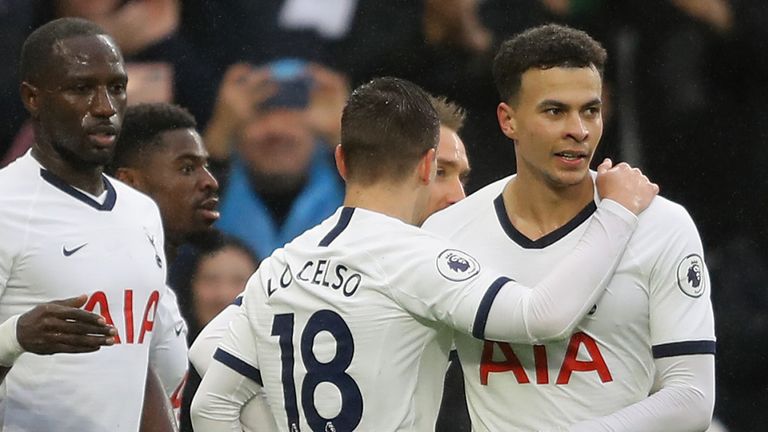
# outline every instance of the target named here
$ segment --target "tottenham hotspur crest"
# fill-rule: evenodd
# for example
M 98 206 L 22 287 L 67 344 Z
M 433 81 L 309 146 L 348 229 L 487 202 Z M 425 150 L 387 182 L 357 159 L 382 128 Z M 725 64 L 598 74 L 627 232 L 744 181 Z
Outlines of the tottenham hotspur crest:
M 145 226 L 144 230 L 145 234 L 155 253 L 155 261 L 158 267 L 158 268 L 162 268 L 162 259 L 161 259 L 156 246 L 155 243 L 155 237 L 149 233 Z
M 705 291 L 705 285 L 704 264 L 702 258 L 696 254 L 691 254 L 683 259 L 678 266 L 677 271 L 677 279 L 678 285 L 683 293 L 693 298 L 699 298 Z
M 471 256 L 461 251 L 453 249 L 448 249 L 439 254 L 436 261 L 437 268 L 440 274 L 451 281 L 464 281 L 476 275 L 480 269 L 478 262 Z

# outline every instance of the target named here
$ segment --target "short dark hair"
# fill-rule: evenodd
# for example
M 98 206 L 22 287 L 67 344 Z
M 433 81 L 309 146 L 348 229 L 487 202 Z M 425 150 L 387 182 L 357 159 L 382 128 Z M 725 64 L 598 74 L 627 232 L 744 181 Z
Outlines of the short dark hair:
M 180 129 L 193 129 L 197 127 L 197 122 L 191 113 L 180 106 L 168 103 L 146 103 L 127 107 L 122 126 L 122 130 L 117 141 L 113 158 L 106 170 L 112 176 L 119 167 L 135 167 L 139 162 L 142 155 L 160 148 L 161 141 L 158 139 L 163 132 Z
M 35 84 L 40 78 L 41 72 L 47 69 L 52 52 L 52 48 L 55 42 L 74 37 L 82 36 L 109 35 L 105 30 L 93 22 L 80 18 L 67 17 L 51 21 L 39 27 L 28 36 L 22 47 L 19 72 L 22 80 Z
M 341 146 L 344 151 L 347 168 L 347 180 L 368 184 L 382 180 L 402 180 L 415 167 L 419 159 L 430 149 L 436 149 L 439 137 L 439 120 L 427 93 L 417 85 L 402 79 L 390 77 L 375 78 L 353 91 L 342 113 L 341 126 Z
M 430 100 L 437 113 L 440 124 L 458 133 L 464 125 L 466 118 L 466 110 L 455 102 L 449 100 L 444 96 L 434 96 L 430 95 Z
M 607 57 L 607 53 L 600 43 L 583 31 L 557 24 L 548 24 L 529 29 L 514 36 L 502 44 L 494 60 L 493 73 L 497 89 L 503 101 L 510 101 L 516 98 L 520 89 L 522 76 L 527 70 L 534 68 L 547 69 L 557 67 L 580 68 L 594 66 L 602 76 Z

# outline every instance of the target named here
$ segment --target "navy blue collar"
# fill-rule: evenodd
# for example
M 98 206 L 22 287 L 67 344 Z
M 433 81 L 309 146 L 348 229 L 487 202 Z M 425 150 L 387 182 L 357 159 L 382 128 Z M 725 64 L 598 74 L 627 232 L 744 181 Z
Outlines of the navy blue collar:
M 116 201 L 116 191 L 107 177 L 102 174 L 102 180 L 107 193 L 106 200 L 101 204 L 92 198 L 78 190 L 51 172 L 41 168 L 40 175 L 43 179 L 55 187 L 99 211 L 110 211 L 114 208 Z
M 501 193 L 494 201 L 494 205 L 499 222 L 509 238 L 522 247 L 526 249 L 542 249 L 553 244 L 571 232 L 585 221 L 596 211 L 597 206 L 593 200 L 572 219 L 567 223 L 559 228 L 536 240 L 531 240 L 515 228 L 509 219 Z
M 323 238 L 319 244 L 319 246 L 325 247 L 329 246 L 331 242 L 337 238 L 348 226 L 354 212 L 356 208 L 352 207 L 343 207 L 340 214 L 339 219 L 333 229 Z

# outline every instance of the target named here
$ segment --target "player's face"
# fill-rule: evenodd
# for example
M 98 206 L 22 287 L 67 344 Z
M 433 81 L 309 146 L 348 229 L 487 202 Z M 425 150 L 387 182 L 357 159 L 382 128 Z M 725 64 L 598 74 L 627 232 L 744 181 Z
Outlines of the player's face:
M 27 103 L 37 107 L 32 114 L 39 119 L 41 135 L 37 139 L 39 149 L 77 169 L 105 165 L 111 159 L 126 107 L 126 92 L 127 76 L 124 69 L 122 56 L 113 41 L 107 35 L 73 37 L 60 41 L 53 46 L 48 70 L 42 74 L 41 83 L 32 93 L 37 100 Z
M 169 238 L 176 241 L 182 241 L 189 235 L 207 230 L 219 217 L 219 213 L 216 209 L 218 204 L 218 183 L 207 168 L 208 156 L 199 134 L 193 129 L 178 129 L 163 132 L 160 136 L 161 144 L 159 148 L 147 155 L 145 165 L 140 168 L 141 182 L 136 186 L 154 199 L 160 209 L 165 230 Z
M 288 179 L 304 176 L 309 165 L 314 149 L 314 139 L 308 125 L 304 111 L 292 109 L 275 109 L 252 120 L 246 127 L 241 138 L 239 148 L 240 154 L 255 173 L 265 176 L 284 177 Z
M 248 279 L 255 270 L 256 265 L 249 256 L 239 249 L 234 247 L 226 247 L 220 251 L 208 257 L 202 258 L 192 281 L 192 291 L 196 318 L 201 325 L 206 324 L 222 310 L 232 303 L 236 296 L 242 292 Z
M 437 149 L 437 169 L 434 181 L 430 183 L 430 196 L 427 208 L 428 215 L 443 209 L 466 197 L 464 189 L 464 185 L 470 170 L 469 164 L 464 144 L 455 132 L 444 126 L 440 127 L 440 138 Z
M 500 104 L 497 113 L 502 131 L 515 141 L 518 175 L 522 177 L 544 181 L 549 187 L 560 188 L 576 185 L 588 180 L 588 170 L 591 159 L 602 135 L 601 95 L 602 81 L 598 72 L 594 67 L 580 68 L 556 68 L 547 69 L 530 69 L 522 75 L 521 86 L 516 103 Z

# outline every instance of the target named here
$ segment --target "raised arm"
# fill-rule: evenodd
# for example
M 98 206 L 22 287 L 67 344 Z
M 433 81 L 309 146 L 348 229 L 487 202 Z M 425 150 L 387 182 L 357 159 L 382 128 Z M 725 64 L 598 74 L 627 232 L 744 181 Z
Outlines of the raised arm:
M 532 289 L 513 288 L 509 286 L 501 287 L 494 293 L 489 290 L 483 299 L 479 314 L 484 312 L 488 318 L 485 322 L 480 318 L 472 333 L 477 337 L 492 340 L 529 343 L 560 339 L 569 335 L 602 293 L 611 277 L 637 224 L 637 215 L 647 208 L 658 192 L 658 186 L 652 183 L 637 169 L 623 163 L 613 167 L 609 159 L 599 165 L 596 184 L 602 200 L 584 235 L 572 253 L 563 262 L 553 263 L 553 272 Z M 490 304 L 486 309 L 482 309 L 482 304 Z

